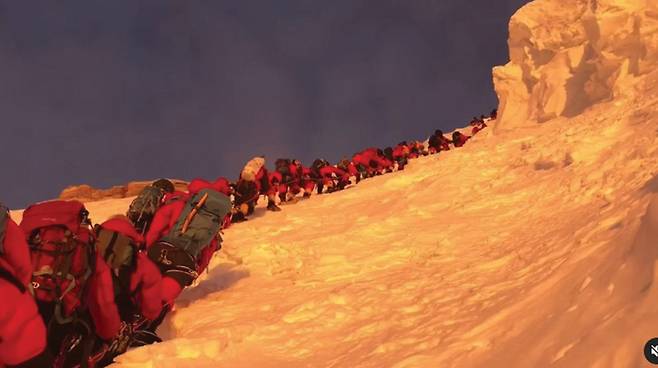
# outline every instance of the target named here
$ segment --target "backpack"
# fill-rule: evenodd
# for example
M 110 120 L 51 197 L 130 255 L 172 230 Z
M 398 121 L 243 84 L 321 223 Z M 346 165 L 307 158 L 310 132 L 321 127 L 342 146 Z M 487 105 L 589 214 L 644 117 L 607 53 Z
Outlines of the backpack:
M 393 148 L 391 147 L 386 147 L 384 151 L 384 156 L 388 159 L 392 161 L 394 160 L 393 155 Z
M 7 208 L 0 204 L 0 255 L 4 253 L 4 242 L 6 229 L 8 220 L 10 216 L 9 215 L 9 211 Z
M 278 171 L 284 168 L 287 169 L 291 163 L 291 160 L 289 159 L 280 159 L 282 158 L 275 160 L 275 166 L 277 171 Z
M 265 194 L 269 191 L 270 187 L 269 180 L 269 175 L 266 168 L 263 167 L 263 174 L 261 178 L 260 177 L 259 187 L 260 191 L 259 189 L 260 194 Z
M 291 173 L 290 174 L 290 169 L 289 167 L 291 163 L 290 159 L 277 159 L 275 163 L 275 171 L 279 172 L 282 176 L 282 181 L 287 183 L 290 179 Z
M 318 177 L 319 175 L 319 170 L 325 166 L 326 166 L 326 164 L 324 160 L 320 159 L 317 159 L 312 163 L 311 168 L 312 172 L 314 172 Z
M 119 232 L 97 225 L 94 229 L 96 236 L 95 246 L 97 251 L 113 271 L 112 274 L 115 299 L 122 321 L 132 321 L 135 309 L 133 299 L 139 290 L 139 286 L 134 292 L 130 292 L 130 283 L 131 277 L 137 266 L 137 259 L 138 247 L 131 238 Z
M 215 237 L 219 237 L 219 231 L 226 215 L 230 213 L 232 205 L 230 199 L 225 195 L 211 189 L 202 189 L 189 200 L 188 200 L 175 224 L 166 236 L 162 240 L 184 251 L 195 259 L 197 258 L 203 248 L 209 245 Z
M 145 234 L 156 212 L 160 208 L 164 194 L 162 190 L 153 186 L 146 186 L 133 201 L 132 201 L 126 214 L 139 233 Z
M 234 193 L 235 205 L 237 206 L 243 203 L 247 203 L 256 200 L 259 196 L 258 188 L 255 182 L 251 181 L 243 180 L 239 180 L 236 184 L 234 189 Z
M 256 176 L 261 168 L 265 165 L 265 159 L 262 157 L 255 157 L 249 161 L 244 167 L 240 174 L 240 178 L 249 181 L 255 181 Z
M 52 304 L 54 308 L 51 316 L 49 312 L 44 317 L 48 323 L 51 317 L 61 324 L 71 322 L 75 319 L 74 312 L 81 306 L 86 287 L 86 282 L 95 270 L 94 238 L 88 218 L 88 213 L 83 204 L 77 201 L 66 201 L 58 200 L 32 205 L 25 210 L 20 227 L 27 234 L 33 268 L 32 284 L 37 301 L 46 304 Z
M 430 148 L 434 148 L 438 149 L 440 145 L 440 140 L 438 135 L 433 134 L 433 135 L 430 136 L 428 140 L 428 145 Z
M 129 266 L 133 265 L 135 260 L 138 249 L 131 238 L 118 232 L 104 228 L 98 224 L 95 228 L 96 240 L 95 242 L 96 250 L 103 258 L 110 268 L 117 269 L 125 266 Z

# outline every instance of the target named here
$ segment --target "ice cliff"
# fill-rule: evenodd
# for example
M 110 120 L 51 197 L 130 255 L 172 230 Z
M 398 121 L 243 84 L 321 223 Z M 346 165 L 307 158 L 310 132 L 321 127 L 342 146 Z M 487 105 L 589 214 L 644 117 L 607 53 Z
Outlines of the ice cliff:
M 536 0 L 521 8 L 511 19 L 509 26 L 509 43 L 510 63 L 493 68 L 493 79 L 500 104 L 497 131 L 545 122 L 556 117 L 573 117 L 594 104 L 607 100 L 624 93 L 629 80 L 653 70 L 658 61 L 658 0 Z

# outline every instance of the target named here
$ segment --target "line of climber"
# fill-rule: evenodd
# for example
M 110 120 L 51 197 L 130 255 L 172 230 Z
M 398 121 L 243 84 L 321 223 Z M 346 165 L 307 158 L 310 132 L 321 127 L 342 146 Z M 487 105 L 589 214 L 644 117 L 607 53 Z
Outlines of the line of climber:
M 83 202 L 58 200 L 36 203 L 26 209 L 19 225 L 13 221 L 7 208 L 0 206 L 0 299 L 0 367 L 44 367 L 65 368 L 106 366 L 129 348 L 161 342 L 155 331 L 173 307 L 178 296 L 206 270 L 214 253 L 221 249 L 221 232 L 233 222 L 244 221 L 253 212 L 259 197 L 264 196 L 268 199 L 267 210 L 280 211 L 279 203 L 292 203 L 313 193 L 332 193 L 368 178 L 403 169 L 411 159 L 463 146 L 471 137 L 455 131 L 450 140 L 438 129 L 426 142 L 402 142 L 386 149 L 368 148 L 333 166 L 320 158 L 307 168 L 297 160 L 280 159 L 275 162 L 275 170 L 268 173 L 263 156 L 249 161 L 234 184 L 223 178 L 210 182 L 200 179 L 191 180 L 186 191 L 177 191 L 171 181 L 161 178 L 145 188 L 131 203 L 126 213 L 113 216 L 103 223 L 94 225 Z M 470 123 L 473 135 L 485 128 L 488 121 L 497 117 L 495 109 L 489 117 L 474 118 Z

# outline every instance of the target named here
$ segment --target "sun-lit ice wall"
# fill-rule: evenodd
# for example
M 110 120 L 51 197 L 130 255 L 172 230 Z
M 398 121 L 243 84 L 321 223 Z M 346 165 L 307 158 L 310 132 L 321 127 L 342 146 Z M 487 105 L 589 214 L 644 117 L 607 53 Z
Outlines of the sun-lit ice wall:
M 504 66 L 494 67 L 493 74 L 495 89 L 500 102 L 497 129 L 507 129 L 546 121 L 556 117 L 573 117 L 594 104 L 624 93 L 628 80 L 652 70 L 658 62 L 658 0 L 536 0 L 521 8 L 511 19 L 509 26 L 509 38 L 510 62 Z

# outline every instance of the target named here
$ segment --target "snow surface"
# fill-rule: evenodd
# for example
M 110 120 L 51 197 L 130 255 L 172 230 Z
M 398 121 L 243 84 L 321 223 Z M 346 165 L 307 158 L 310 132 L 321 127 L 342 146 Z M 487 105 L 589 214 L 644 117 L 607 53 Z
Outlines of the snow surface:
M 462 148 L 415 160 L 403 171 L 371 179 L 342 192 L 317 196 L 273 214 L 257 208 L 255 218 L 226 230 L 224 246 L 197 285 L 185 291 L 160 331 L 166 342 L 133 350 L 118 358 L 118 367 L 519 367 L 634 367 L 643 365 L 643 342 L 658 334 L 658 292 L 655 265 L 658 253 L 658 72 L 638 80 L 629 97 L 597 105 L 579 116 L 494 135 L 485 129 Z M 126 209 L 131 198 L 87 204 L 96 223 Z

